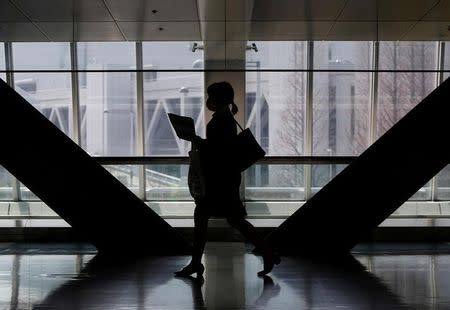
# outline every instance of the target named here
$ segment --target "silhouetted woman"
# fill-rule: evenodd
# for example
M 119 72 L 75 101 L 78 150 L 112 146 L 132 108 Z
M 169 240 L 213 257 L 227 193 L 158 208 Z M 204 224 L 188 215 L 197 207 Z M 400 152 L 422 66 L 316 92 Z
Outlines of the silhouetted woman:
M 229 224 L 241 232 L 245 238 L 255 245 L 262 252 L 264 261 L 264 269 L 257 274 L 261 276 L 270 272 L 275 264 L 279 263 L 280 259 L 257 234 L 253 225 L 244 218 L 247 214 L 245 208 L 240 199 L 239 191 L 241 179 L 241 172 L 233 159 L 235 138 L 237 134 L 236 124 L 233 115 L 238 112 L 238 108 L 234 102 L 234 92 L 232 86 L 227 82 L 212 83 L 207 90 L 208 98 L 205 106 L 214 113 L 206 128 L 206 140 L 197 136 L 192 137 L 192 141 L 200 151 L 201 164 L 205 182 L 205 194 L 203 198 L 197 199 L 194 214 L 195 227 L 194 232 L 193 252 L 191 262 L 181 270 L 174 273 L 179 276 L 186 276 L 196 273 L 198 277 L 203 274 L 204 268 L 201 262 L 206 240 L 208 221 L 211 216 L 226 218 Z

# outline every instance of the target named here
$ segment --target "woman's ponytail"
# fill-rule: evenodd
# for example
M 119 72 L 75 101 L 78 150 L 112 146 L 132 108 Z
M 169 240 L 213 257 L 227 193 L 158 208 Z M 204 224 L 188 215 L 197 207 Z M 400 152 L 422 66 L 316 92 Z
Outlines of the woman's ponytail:
M 238 109 L 237 105 L 233 102 L 231 104 L 232 106 L 231 111 L 234 116 L 238 111 Z

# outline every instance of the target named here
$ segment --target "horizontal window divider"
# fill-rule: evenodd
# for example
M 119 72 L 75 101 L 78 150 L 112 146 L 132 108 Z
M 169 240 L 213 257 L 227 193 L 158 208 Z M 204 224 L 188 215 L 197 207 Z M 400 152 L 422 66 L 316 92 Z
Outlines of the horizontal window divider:
M 255 163 L 258 164 L 327 164 L 349 164 L 358 157 L 356 156 L 268 156 Z M 185 156 L 183 157 L 161 157 L 147 156 L 125 157 L 102 157 L 93 157 L 98 163 L 108 165 L 115 165 L 132 164 L 136 165 L 155 164 L 189 164 L 189 158 Z
M 7 216 L 0 216 L 0 220 L 19 220 L 24 219 L 31 220 L 29 219 L 46 220 L 58 220 L 62 219 L 57 215 L 53 216 L 42 216 L 36 215 L 32 216 L 22 215 L 11 215 Z M 391 215 L 385 220 L 400 219 L 450 219 L 450 215 Z M 289 215 L 280 215 L 276 214 L 272 215 L 262 214 L 261 215 L 255 214 L 251 214 L 245 217 L 248 219 L 285 219 L 289 217 Z M 193 215 L 161 215 L 161 218 L 166 219 L 193 219 Z M 27 228 L 26 226 L 21 228 Z
M 303 72 L 326 73 L 370 73 L 374 72 L 383 73 L 450 73 L 450 70 L 423 70 L 401 69 L 381 69 L 377 70 L 369 69 L 144 69 L 140 70 L 136 69 L 116 69 L 100 70 L 102 69 L 94 70 L 44 70 L 0 70 L 0 73 L 110 73 L 125 73 L 148 72 Z

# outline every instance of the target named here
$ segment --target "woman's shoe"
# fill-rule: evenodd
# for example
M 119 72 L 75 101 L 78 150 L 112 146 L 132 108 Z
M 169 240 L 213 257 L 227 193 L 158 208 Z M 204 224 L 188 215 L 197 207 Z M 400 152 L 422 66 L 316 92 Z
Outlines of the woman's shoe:
M 263 254 L 264 268 L 262 271 L 258 272 L 258 276 L 264 276 L 271 272 L 274 266 L 274 265 L 278 265 L 281 261 L 280 257 L 276 254 L 273 253 L 264 255 Z
M 205 269 L 203 264 L 201 263 L 197 264 L 193 264 L 191 263 L 185 267 L 181 270 L 176 272 L 174 272 L 175 276 L 184 277 L 188 277 L 195 273 L 196 273 L 198 279 L 199 278 L 203 276 L 204 270 Z

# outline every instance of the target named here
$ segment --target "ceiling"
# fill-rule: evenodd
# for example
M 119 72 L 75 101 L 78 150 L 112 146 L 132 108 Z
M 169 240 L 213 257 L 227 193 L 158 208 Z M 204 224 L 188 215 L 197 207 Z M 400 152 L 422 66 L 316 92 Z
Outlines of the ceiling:
M 269 40 L 450 40 L 450 0 L 199 0 L 0 0 L 0 41 L 107 41 L 166 40 L 228 42 L 238 42 Z

